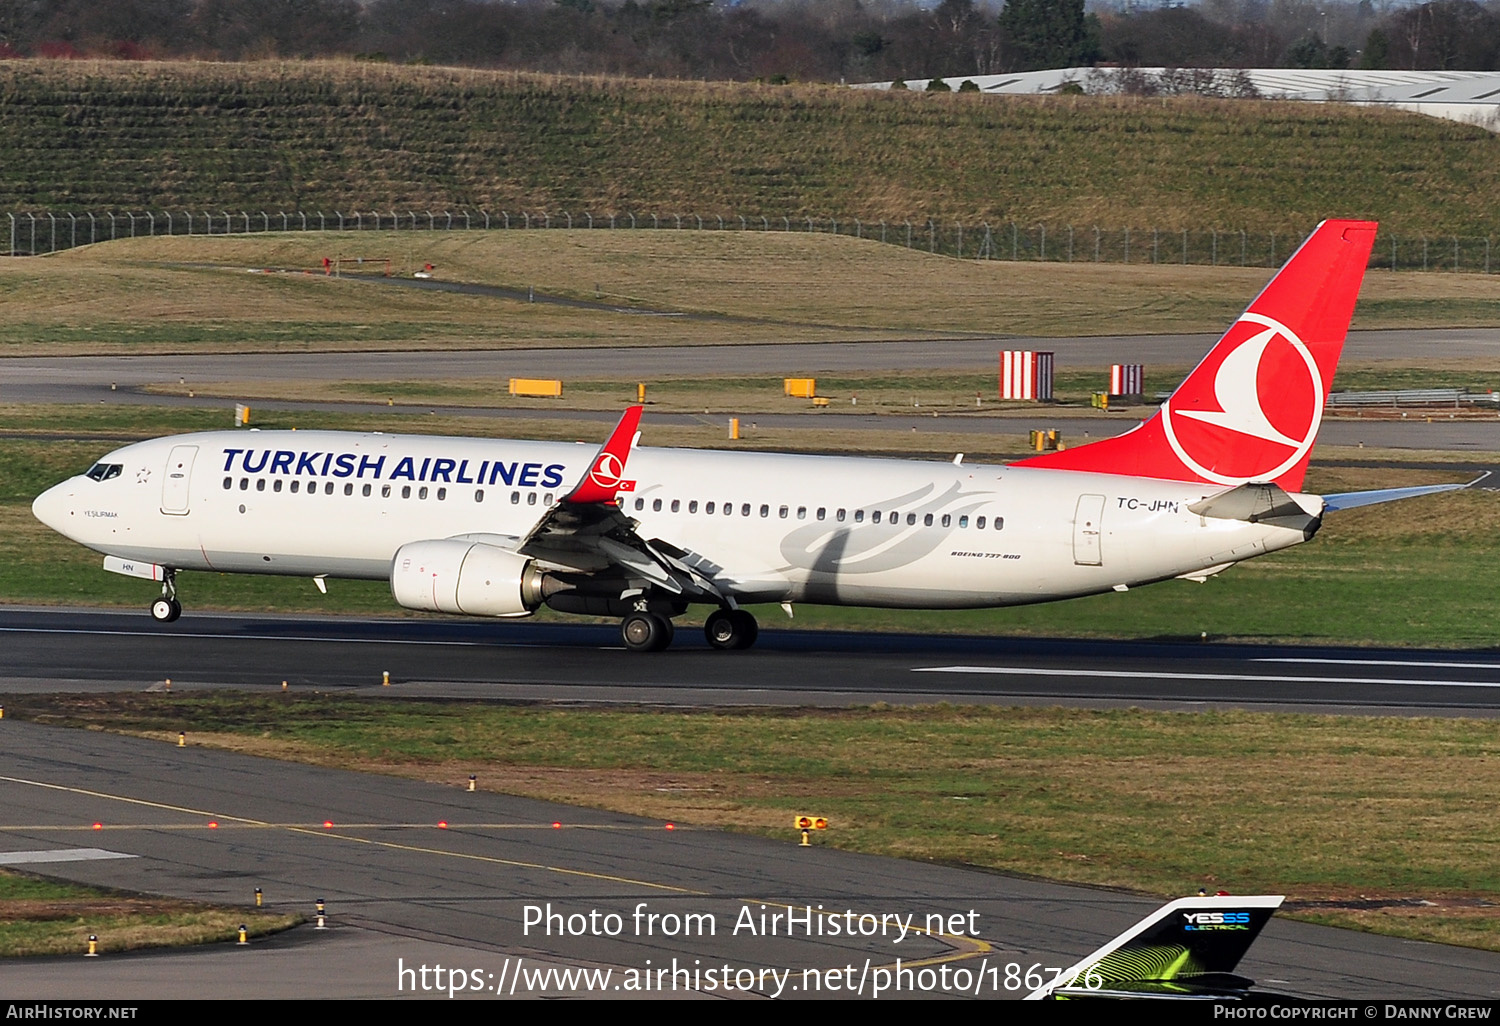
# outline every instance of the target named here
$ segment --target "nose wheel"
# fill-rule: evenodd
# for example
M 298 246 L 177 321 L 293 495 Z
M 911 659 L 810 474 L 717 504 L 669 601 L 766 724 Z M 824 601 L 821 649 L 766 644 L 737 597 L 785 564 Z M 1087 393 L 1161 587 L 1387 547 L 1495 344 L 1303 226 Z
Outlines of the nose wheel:
M 182 613 L 182 607 L 176 596 L 175 579 L 175 570 L 167 569 L 164 573 L 162 588 L 162 597 L 151 603 L 150 612 L 153 619 L 160 623 L 170 623 L 176 621 Z

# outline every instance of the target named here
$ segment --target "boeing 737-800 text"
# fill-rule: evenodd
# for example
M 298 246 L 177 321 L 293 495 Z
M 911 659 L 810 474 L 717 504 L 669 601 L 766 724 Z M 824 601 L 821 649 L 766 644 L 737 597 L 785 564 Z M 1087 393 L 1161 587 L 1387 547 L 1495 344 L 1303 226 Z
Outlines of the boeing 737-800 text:
M 629 408 L 602 448 L 528 441 L 313 431 L 229 431 L 182 435 L 124 446 L 35 499 L 40 521 L 106 556 L 105 569 L 161 582 L 152 614 L 165 623 L 180 615 L 175 575 L 183 570 L 352 578 L 388 580 L 397 603 L 413 609 L 491 617 L 520 617 L 539 609 L 620 617 L 626 647 L 653 651 L 671 643 L 673 618 L 694 603 L 709 604 L 706 638 L 717 649 L 748 648 L 758 632 L 747 603 L 814 603 L 915 608 L 994 607 L 1061 599 L 1177 578 L 1202 579 L 1242 560 L 1309 540 L 1319 526 L 1326 500 L 1299 491 L 1376 231 L 1373 222 L 1327 221 L 1316 230 L 1157 413 L 1126 435 L 1005 465 L 636 447 L 641 407 Z M 1350 504 L 1400 496 L 1394 492 L 1347 497 Z

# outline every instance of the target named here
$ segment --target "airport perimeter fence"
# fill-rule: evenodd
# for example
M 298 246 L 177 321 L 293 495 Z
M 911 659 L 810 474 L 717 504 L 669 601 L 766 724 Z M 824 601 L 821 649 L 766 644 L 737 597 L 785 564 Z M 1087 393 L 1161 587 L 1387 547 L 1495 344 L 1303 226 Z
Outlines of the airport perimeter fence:
M 41 255 L 114 239 L 172 235 L 234 235 L 282 232 L 443 231 L 597 229 L 799 232 L 845 235 L 963 259 L 994 260 L 1278 267 L 1306 237 L 1298 234 L 1211 229 L 1103 228 L 1096 226 L 1023 225 L 1015 222 L 963 224 L 927 220 L 867 221 L 856 218 L 639 213 L 499 212 L 467 208 L 441 211 L 189 211 L 23 212 L 7 214 L 9 255 Z M 1397 235 L 1380 233 L 1368 266 L 1392 270 L 1500 272 L 1500 254 L 1492 238 L 1429 234 Z

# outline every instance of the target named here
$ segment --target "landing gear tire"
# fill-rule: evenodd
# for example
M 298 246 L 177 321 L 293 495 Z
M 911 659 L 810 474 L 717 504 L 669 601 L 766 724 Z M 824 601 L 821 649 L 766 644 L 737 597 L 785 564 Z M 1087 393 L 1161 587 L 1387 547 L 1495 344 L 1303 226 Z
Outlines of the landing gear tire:
M 647 612 L 635 612 L 625 617 L 621 625 L 621 637 L 628 650 L 640 652 L 662 651 L 669 646 L 674 636 L 674 629 L 671 620 L 656 614 Z
M 731 610 L 720 609 L 710 614 L 705 624 L 705 636 L 711 647 L 721 650 L 740 650 L 752 647 L 758 636 L 758 625 L 753 615 L 741 609 Z
M 161 598 L 152 603 L 150 610 L 152 617 L 159 623 L 170 623 L 175 621 L 180 617 L 182 610 L 181 604 L 174 599 Z

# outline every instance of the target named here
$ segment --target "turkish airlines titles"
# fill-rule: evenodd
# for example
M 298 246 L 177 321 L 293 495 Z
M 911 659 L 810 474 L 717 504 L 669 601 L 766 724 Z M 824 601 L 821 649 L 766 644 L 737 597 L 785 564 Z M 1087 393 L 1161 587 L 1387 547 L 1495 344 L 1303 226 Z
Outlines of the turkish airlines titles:
M 395 460 L 387 476 L 385 471 L 389 456 L 345 453 L 225 448 L 223 472 L 263 473 L 302 476 L 464 484 L 491 485 L 499 483 L 524 487 L 558 487 L 563 483 L 565 466 L 561 464 L 524 463 L 483 460 L 471 475 L 471 460 L 433 457 L 403 456 Z

